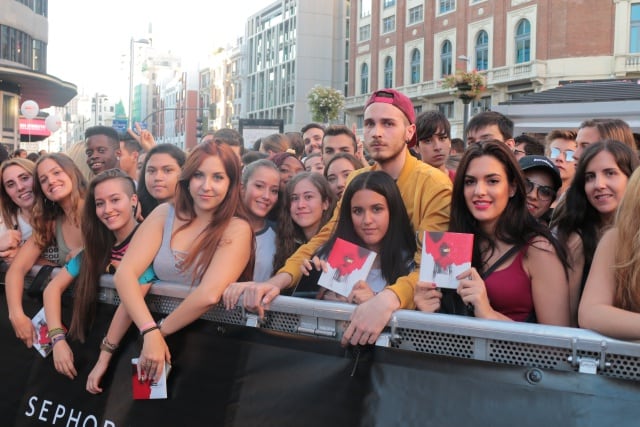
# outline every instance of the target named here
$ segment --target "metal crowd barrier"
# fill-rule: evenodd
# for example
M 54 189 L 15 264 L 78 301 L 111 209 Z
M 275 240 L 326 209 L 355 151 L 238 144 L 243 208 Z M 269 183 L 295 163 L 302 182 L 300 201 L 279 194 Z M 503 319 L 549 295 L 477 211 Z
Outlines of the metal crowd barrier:
M 621 379 L 640 380 L 640 343 L 616 340 L 585 329 L 479 319 L 452 315 L 425 313 L 408 310 L 399 310 L 394 314 L 388 327 L 375 344 L 401 350 L 526 367 L 565 371 L 578 371 L 585 374 L 594 374 Z M 339 340 L 355 307 L 349 304 L 283 296 L 279 296 L 271 304 L 263 320 L 239 307 L 230 311 L 219 305 L 208 311 L 202 318 L 224 324 L 243 325 L 295 334 L 311 335 L 328 339 Z M 167 314 L 174 310 L 189 291 L 184 286 L 165 282 L 157 282 L 152 287 L 147 301 L 152 311 Z M 103 276 L 99 296 L 100 301 L 110 304 L 120 304 L 111 276 Z

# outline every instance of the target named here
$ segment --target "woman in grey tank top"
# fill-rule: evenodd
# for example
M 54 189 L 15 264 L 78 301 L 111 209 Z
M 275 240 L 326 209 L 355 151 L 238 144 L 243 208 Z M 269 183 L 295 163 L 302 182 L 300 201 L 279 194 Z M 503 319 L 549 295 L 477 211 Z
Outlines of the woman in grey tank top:
M 134 237 L 114 277 L 117 290 L 124 305 L 143 336 L 144 342 L 138 365 L 141 380 L 160 377 L 165 363 L 170 363 L 171 356 L 164 337 L 178 331 L 201 317 L 213 305 L 218 303 L 225 288 L 236 280 L 250 280 L 252 275 L 254 251 L 254 237 L 240 201 L 240 164 L 238 158 L 227 144 L 211 142 L 199 144 L 191 151 L 178 182 L 174 204 L 161 204 L 147 217 Z M 177 308 L 159 324 L 155 322 L 138 288 L 137 277 L 152 261 L 159 280 L 176 280 L 194 289 Z

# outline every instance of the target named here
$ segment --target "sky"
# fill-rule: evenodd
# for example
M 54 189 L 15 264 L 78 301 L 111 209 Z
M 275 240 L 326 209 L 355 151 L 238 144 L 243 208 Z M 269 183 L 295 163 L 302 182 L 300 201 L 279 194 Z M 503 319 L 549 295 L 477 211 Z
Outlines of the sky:
M 183 66 L 197 66 L 205 61 L 208 53 L 218 47 L 224 47 L 244 34 L 244 25 L 248 17 L 274 2 L 274 0 L 239 0 L 235 2 L 218 0 L 181 0 L 174 2 L 151 0 L 115 0 L 107 1 L 84 0 L 49 1 L 49 32 L 47 73 L 77 86 L 78 93 L 95 94 L 108 94 L 115 103 L 120 99 L 127 103 L 129 64 L 128 55 L 131 38 L 137 39 L 146 38 L 150 22 L 153 33 L 153 47 L 161 51 L 170 51 L 182 58 Z

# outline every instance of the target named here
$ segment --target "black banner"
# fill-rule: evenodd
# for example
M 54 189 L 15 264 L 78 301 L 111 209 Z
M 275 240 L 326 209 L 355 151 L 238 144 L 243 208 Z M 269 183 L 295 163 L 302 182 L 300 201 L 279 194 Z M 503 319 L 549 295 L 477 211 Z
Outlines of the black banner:
M 86 378 L 98 356 L 98 347 L 113 314 L 114 307 L 100 304 L 97 320 L 85 344 L 71 343 L 79 376 L 73 381 L 55 372 L 51 355 L 44 360 L 34 349 L 28 349 L 16 339 L 8 319 L 6 301 L 3 294 L 0 333 L 4 344 L 0 357 L 2 388 L 0 392 L 0 426 L 95 426 L 106 427 L 139 426 L 343 426 L 578 426 L 635 425 L 640 414 L 640 388 L 637 382 L 571 372 L 543 370 L 381 348 L 343 349 L 336 341 L 200 321 L 167 339 L 174 363 L 168 382 L 169 399 L 164 400 L 132 401 L 130 358 L 138 356 L 140 344 L 136 331 L 131 331 L 121 345 L 103 382 L 104 394 L 94 396 L 85 391 Z M 40 307 L 39 302 L 26 299 L 27 315 L 34 315 Z

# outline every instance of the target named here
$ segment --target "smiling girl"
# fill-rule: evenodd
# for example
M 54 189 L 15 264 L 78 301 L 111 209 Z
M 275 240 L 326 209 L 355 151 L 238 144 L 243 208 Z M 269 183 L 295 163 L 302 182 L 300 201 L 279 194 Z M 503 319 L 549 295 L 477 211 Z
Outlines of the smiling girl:
M 525 181 L 514 155 L 508 147 L 500 141 L 492 140 L 471 145 L 462 157 L 454 183 L 449 231 L 474 234 L 472 268 L 458 276 L 459 283 L 457 293 L 464 303 L 473 307 L 475 317 L 490 319 L 537 322 L 545 324 L 569 325 L 569 299 L 567 281 L 567 265 L 563 251 L 545 226 L 537 222 L 527 211 Z M 434 283 L 418 282 L 414 301 L 419 309 L 425 311 L 438 311 L 442 296 Z
M 93 322 L 95 315 L 97 293 L 100 276 L 105 273 L 113 274 L 126 250 L 136 228 L 135 211 L 137 204 L 134 181 L 119 169 L 111 169 L 98 174 L 91 182 L 85 204 L 82 220 L 82 234 L 86 244 L 84 251 L 74 257 L 51 281 L 46 288 L 43 295 L 44 304 L 49 330 L 58 332 L 50 336 L 53 343 L 53 360 L 56 371 L 72 379 L 77 375 L 72 351 L 67 342 L 62 322 L 61 303 L 62 294 L 76 277 L 76 286 L 74 290 L 73 313 L 68 336 L 84 343 L 85 333 Z M 99 385 L 102 376 L 106 370 L 113 352 L 131 324 L 131 320 L 122 306 L 118 306 L 112 322 L 100 347 L 101 353 L 98 361 L 87 382 L 87 390 L 93 393 L 101 392 Z M 153 272 L 149 267 L 139 279 L 141 292 L 146 293 L 154 276 Z
M 40 158 L 36 164 L 36 171 L 34 191 L 35 199 L 32 216 L 32 234 L 18 252 L 6 275 L 6 292 L 10 319 L 17 337 L 30 348 L 35 337 L 35 330 L 30 319 L 23 311 L 22 300 L 25 276 L 41 256 L 56 265 L 63 265 L 80 251 L 83 245 L 80 228 L 80 221 L 87 185 L 82 173 L 69 157 L 60 153 L 51 153 Z
M 309 241 L 330 218 L 335 206 L 335 200 L 328 183 L 324 177 L 316 173 L 308 172 L 303 172 L 294 176 L 287 184 L 281 213 L 278 223 L 276 253 L 274 257 L 274 272 L 283 266 L 289 256 L 301 245 Z
M 2 182 L 0 189 L 0 208 L 2 216 L 3 230 L 0 234 L 0 257 L 10 263 L 15 256 L 20 246 L 31 236 L 32 228 L 30 223 L 33 205 L 35 201 L 33 189 L 34 185 L 35 164 L 29 160 L 19 158 L 15 158 L 3 162 L 0 171 Z
M 249 220 L 256 237 L 256 253 L 253 277 L 254 281 L 263 281 L 271 277 L 273 269 L 273 259 L 276 249 L 276 240 L 275 223 L 267 218 L 269 214 L 278 202 L 280 177 L 278 169 L 274 163 L 265 159 L 252 162 L 245 166 L 242 176 L 241 193 L 242 201 L 246 208 Z
M 140 379 L 157 378 L 162 372 L 165 362 L 170 363 L 171 355 L 164 337 L 180 330 L 198 319 L 214 305 L 218 303 L 226 286 L 237 280 L 250 280 L 253 274 L 254 240 L 253 233 L 240 198 L 240 164 L 238 158 L 228 145 L 214 142 L 200 143 L 191 151 L 179 179 L 174 203 L 162 204 L 147 217 L 131 241 L 130 249 L 123 258 L 114 278 L 117 290 L 124 305 L 143 336 L 143 345 L 138 364 Z M 181 284 L 191 292 L 181 302 L 160 324 L 156 324 L 139 289 L 138 278 L 151 262 L 158 279 Z
M 596 247 L 603 233 L 612 225 L 616 210 L 625 192 L 628 179 L 639 164 L 638 156 L 631 148 L 619 141 L 607 140 L 588 145 L 582 153 L 573 181 L 566 193 L 565 203 L 559 205 L 550 225 L 557 234 L 559 241 L 567 247 L 572 267 L 569 279 L 572 322 L 577 325 L 577 312 L 580 299 L 591 265 Z

